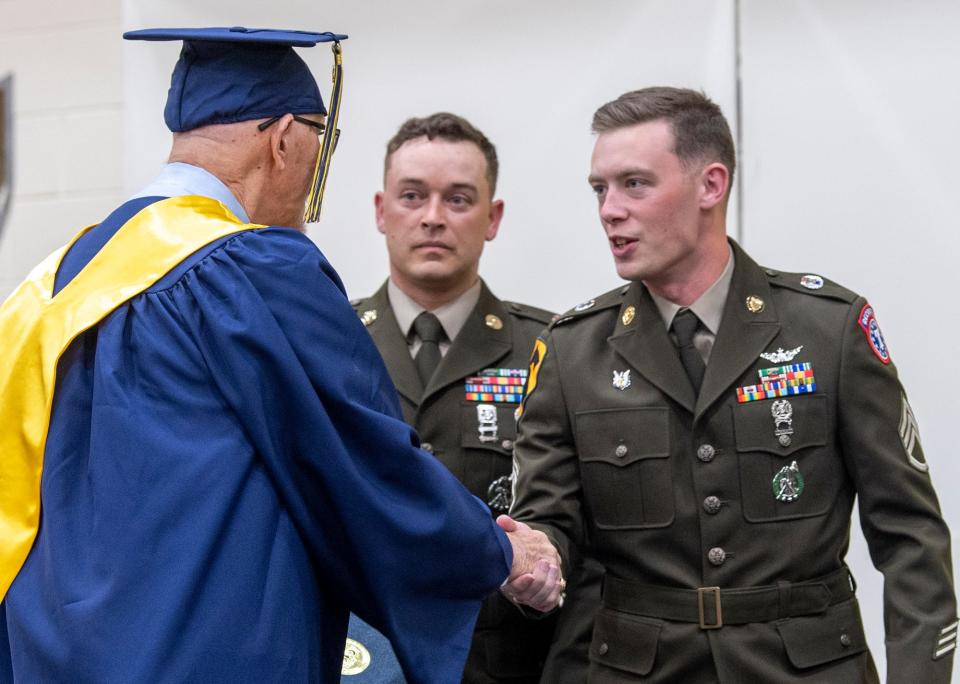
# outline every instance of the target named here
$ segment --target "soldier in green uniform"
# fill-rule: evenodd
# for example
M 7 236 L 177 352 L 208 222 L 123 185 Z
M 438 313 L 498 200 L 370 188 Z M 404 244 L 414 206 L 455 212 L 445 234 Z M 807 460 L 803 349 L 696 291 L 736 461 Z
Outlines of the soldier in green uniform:
M 459 116 L 442 113 L 406 121 L 387 145 L 383 191 L 375 194 L 377 228 L 386 236 L 391 276 L 374 295 L 353 304 L 381 353 L 399 393 L 405 419 L 421 436 L 423 448 L 436 456 L 475 495 L 487 502 L 494 516 L 507 511 L 512 497 L 511 467 L 516 428 L 515 412 L 522 394 L 530 353 L 537 336 L 553 318 L 549 311 L 498 299 L 477 274 L 484 243 L 496 237 L 505 204 L 494 198 L 498 167 L 495 148 L 481 132 Z M 463 680 L 477 684 L 538 681 L 553 633 L 555 619 L 529 620 L 504 597 L 496 593 L 485 602 L 479 617 Z
M 726 235 L 725 212 L 736 159 L 729 128 L 718 107 L 699 92 L 671 88 L 650 88 L 625 94 L 600 108 L 592 120 L 596 139 L 590 178 L 618 274 L 631 283 L 589 300 L 559 318 L 537 342 L 519 425 L 515 517 L 545 531 L 566 559 L 576 548 L 589 547 L 607 570 L 590 650 L 589 682 L 877 682 L 877 672 L 866 645 L 852 578 L 845 564 L 853 499 L 858 497 L 861 522 L 876 567 L 883 572 L 888 682 L 949 683 L 957 629 L 948 529 L 941 516 L 912 412 L 871 306 L 862 297 L 818 275 L 787 273 L 760 267 Z

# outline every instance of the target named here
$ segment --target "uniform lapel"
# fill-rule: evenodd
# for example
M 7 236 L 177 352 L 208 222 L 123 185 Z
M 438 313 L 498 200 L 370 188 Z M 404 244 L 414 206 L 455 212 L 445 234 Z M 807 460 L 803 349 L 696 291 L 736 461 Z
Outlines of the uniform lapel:
M 621 356 L 647 380 L 692 413 L 694 409 L 695 399 L 693 389 L 680 362 L 676 348 L 670 339 L 661 316 L 645 287 L 639 283 L 632 283 L 625 297 L 614 333 L 608 341 Z M 623 311 L 631 304 L 637 309 L 634 319 L 629 325 L 623 325 Z
M 432 395 L 452 383 L 461 381 L 465 377 L 485 368 L 491 367 L 499 360 L 510 352 L 512 345 L 512 322 L 504 306 L 482 283 L 480 296 L 477 304 L 448 350 L 423 394 L 422 404 Z M 495 316 L 502 322 L 502 328 L 497 330 L 487 325 L 484 319 L 491 314 Z
M 736 243 L 731 240 L 735 258 L 735 268 L 722 319 L 706 371 L 696 406 L 696 418 L 701 415 L 758 359 L 760 354 L 779 332 L 780 326 L 768 280 L 764 272 Z M 751 296 L 761 299 L 764 305 L 761 311 L 753 313 L 746 308 L 746 299 Z
M 385 283 L 370 299 L 368 305 L 377 312 L 377 317 L 367 328 L 383 358 L 391 378 L 399 393 L 415 405 L 419 407 L 423 387 L 409 351 L 409 345 L 396 319 L 387 294 L 387 284 Z

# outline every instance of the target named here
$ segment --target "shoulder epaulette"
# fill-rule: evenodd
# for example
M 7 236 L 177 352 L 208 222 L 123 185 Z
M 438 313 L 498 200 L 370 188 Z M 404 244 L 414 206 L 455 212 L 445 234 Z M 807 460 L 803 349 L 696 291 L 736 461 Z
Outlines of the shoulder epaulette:
M 630 285 L 626 284 L 618 287 L 594 298 L 585 301 L 562 314 L 553 321 L 551 327 L 557 326 L 592 315 L 598 312 L 621 305 L 623 297 L 629 289 Z
M 554 313 L 549 311 L 521 303 L 504 301 L 503 303 L 511 314 L 515 316 L 534 320 L 545 325 L 549 324 L 555 317 Z
M 780 271 L 769 268 L 763 268 L 772 286 L 781 287 L 805 294 L 836 299 L 849 303 L 853 302 L 859 297 L 856 293 L 830 280 L 819 275 L 808 273 L 793 273 Z

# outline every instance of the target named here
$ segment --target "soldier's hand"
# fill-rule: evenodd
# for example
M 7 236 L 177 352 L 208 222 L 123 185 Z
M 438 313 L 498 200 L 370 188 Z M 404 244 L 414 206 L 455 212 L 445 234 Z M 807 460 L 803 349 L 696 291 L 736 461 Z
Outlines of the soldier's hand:
M 505 515 L 497 517 L 497 523 L 507 534 L 513 548 L 514 555 L 509 581 L 500 589 L 505 596 L 516 603 L 524 604 L 540 611 L 549 611 L 561 603 L 565 583 L 561 575 L 559 554 L 549 540 L 543 533 Z

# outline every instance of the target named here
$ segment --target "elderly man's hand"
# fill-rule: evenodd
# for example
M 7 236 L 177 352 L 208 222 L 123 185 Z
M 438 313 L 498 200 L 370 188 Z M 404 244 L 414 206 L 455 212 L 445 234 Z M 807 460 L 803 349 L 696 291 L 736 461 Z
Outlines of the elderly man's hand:
M 545 534 L 511 518 L 505 514 L 497 518 L 496 522 L 507 534 L 513 548 L 513 563 L 508 583 L 501 588 L 501 592 L 508 598 L 516 603 L 524 604 L 540 611 L 549 611 L 561 604 L 565 583 L 561 575 L 559 555 Z

